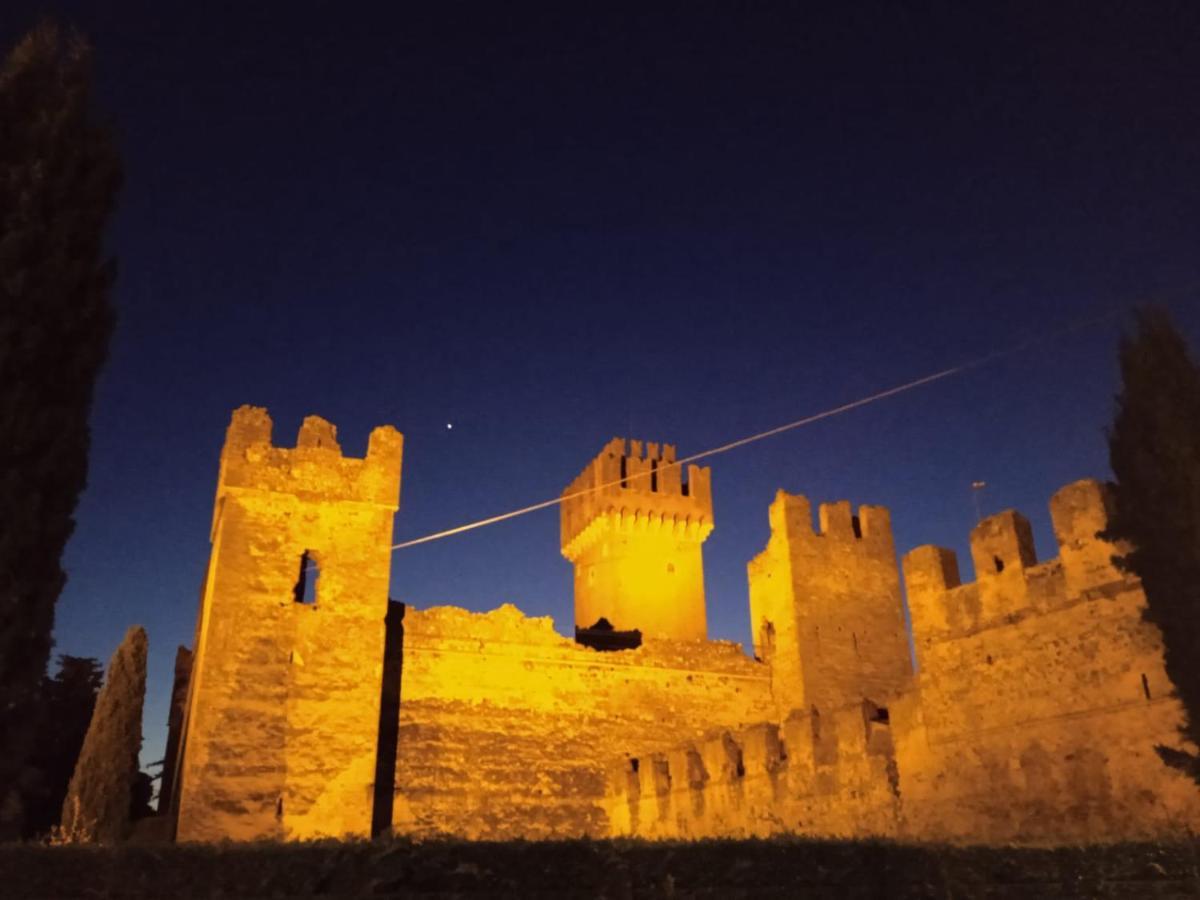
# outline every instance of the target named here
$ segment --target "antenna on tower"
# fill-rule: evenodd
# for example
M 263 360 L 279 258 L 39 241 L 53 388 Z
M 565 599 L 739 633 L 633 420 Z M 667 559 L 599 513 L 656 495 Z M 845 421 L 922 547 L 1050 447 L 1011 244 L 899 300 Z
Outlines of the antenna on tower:
M 982 516 L 980 496 L 982 492 L 988 485 L 985 481 L 978 480 L 971 483 L 972 494 L 977 520 L 977 524 L 982 521 Z

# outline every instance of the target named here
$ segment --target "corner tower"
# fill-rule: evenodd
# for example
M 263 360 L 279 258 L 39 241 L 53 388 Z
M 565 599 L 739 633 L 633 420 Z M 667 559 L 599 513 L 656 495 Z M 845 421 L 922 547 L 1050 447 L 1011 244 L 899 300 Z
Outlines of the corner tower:
M 272 422 L 265 409 L 243 406 L 233 413 L 221 457 L 211 534 L 212 548 L 201 599 L 172 803 L 178 840 L 300 839 L 321 836 L 369 836 L 371 829 L 393 523 L 399 495 L 403 435 L 387 425 L 373 430 L 365 459 L 343 457 L 333 425 L 317 417 L 305 418 L 294 449 L 272 444 Z
M 673 446 L 614 438 L 564 491 L 561 507 L 561 552 L 574 566 L 575 626 L 587 629 L 603 617 L 618 630 L 638 629 L 648 636 L 690 640 L 707 638 L 701 545 L 713 528 L 710 470 L 689 464 L 685 482 Z

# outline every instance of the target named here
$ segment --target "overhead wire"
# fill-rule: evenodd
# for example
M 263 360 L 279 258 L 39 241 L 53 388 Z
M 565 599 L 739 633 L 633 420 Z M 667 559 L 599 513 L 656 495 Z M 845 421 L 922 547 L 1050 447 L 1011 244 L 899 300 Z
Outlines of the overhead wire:
M 635 473 L 506 512 L 395 544 L 391 547 L 392 551 L 413 547 L 492 525 L 525 515 L 641 478 L 647 478 L 668 468 L 679 467 L 718 455 L 753 443 L 851 411 L 986 365 L 1021 352 L 1032 346 L 1049 342 L 1112 319 L 1123 312 L 1124 308 L 1114 308 L 1101 315 L 1076 321 L 1056 330 L 1027 338 L 1017 343 L 961 363 L 790 422 L 672 461 L 659 461 L 656 470 Z

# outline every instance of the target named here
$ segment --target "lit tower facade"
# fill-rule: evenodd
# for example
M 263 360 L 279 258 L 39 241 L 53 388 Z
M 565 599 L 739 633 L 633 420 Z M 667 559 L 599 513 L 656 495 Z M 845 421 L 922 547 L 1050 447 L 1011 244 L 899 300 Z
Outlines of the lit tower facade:
M 561 553 L 574 565 L 575 627 L 589 628 L 604 618 L 618 631 L 638 629 L 647 637 L 693 640 L 707 638 L 702 546 L 713 527 L 710 469 L 689 464 L 685 481 L 672 446 L 614 438 L 564 491 L 561 512 Z

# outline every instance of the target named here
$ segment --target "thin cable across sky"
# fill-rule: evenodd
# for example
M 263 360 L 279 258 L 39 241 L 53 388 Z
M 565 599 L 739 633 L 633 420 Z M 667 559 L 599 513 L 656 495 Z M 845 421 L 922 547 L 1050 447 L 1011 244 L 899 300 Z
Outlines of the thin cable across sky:
M 717 455 L 893 397 L 991 363 L 1023 351 L 1034 345 L 1045 343 L 1110 320 L 1124 310 L 1118 307 L 1098 316 L 1075 322 L 1048 333 L 1026 339 L 1016 344 L 983 355 L 965 362 L 877 392 L 850 402 L 690 455 L 672 462 L 659 462 L 658 470 L 681 466 Z M 650 477 L 651 472 L 647 471 L 584 489 L 393 545 L 393 551 L 424 544 L 495 524 L 557 505 L 567 500 L 603 490 L 639 477 Z

